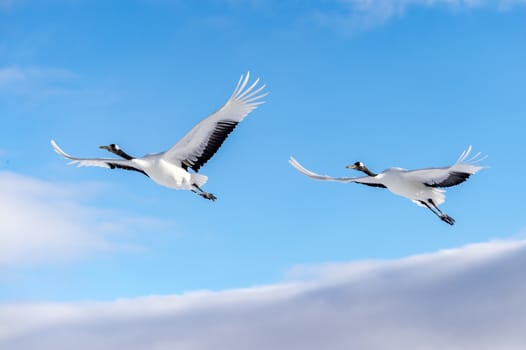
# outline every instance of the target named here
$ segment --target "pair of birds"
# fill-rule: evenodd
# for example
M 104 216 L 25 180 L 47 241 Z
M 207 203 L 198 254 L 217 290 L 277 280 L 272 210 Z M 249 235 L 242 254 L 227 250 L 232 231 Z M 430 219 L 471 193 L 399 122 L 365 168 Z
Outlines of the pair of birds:
M 264 101 L 260 100 L 268 94 L 263 92 L 265 85 L 258 86 L 259 78 L 249 85 L 250 73 L 245 76 L 242 75 L 232 95 L 221 108 L 194 126 L 189 132 L 167 151 L 138 157 L 132 157 L 115 144 L 100 147 L 122 158 L 77 158 L 66 153 L 51 139 L 51 144 L 56 152 L 79 166 L 92 166 L 135 171 L 141 173 L 160 185 L 175 189 L 189 190 L 204 198 L 215 201 L 216 196 L 203 190 L 202 186 L 207 182 L 208 177 L 197 172 L 217 151 L 229 135 L 246 116 Z M 291 157 L 288 162 L 301 173 L 313 179 L 346 183 L 352 182 L 377 187 L 386 188 L 393 193 L 407 198 L 418 205 L 429 209 L 444 222 L 453 225 L 455 220 L 437 207 L 445 201 L 444 188 L 460 184 L 483 167 L 474 164 L 483 159 L 479 153 L 468 159 L 471 149 L 471 145 L 452 166 L 447 167 L 422 169 L 409 171 L 401 168 L 390 168 L 378 174 L 372 172 L 360 161 L 346 167 L 363 172 L 367 176 L 357 177 L 342 177 L 338 178 L 317 174 L 308 170 Z

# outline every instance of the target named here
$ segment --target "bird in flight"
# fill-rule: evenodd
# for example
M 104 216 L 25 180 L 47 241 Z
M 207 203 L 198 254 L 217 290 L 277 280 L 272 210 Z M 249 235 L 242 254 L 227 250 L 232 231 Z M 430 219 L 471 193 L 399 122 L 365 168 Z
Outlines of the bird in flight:
M 444 213 L 438 208 L 445 200 L 444 188 L 459 185 L 484 167 L 475 164 L 486 158 L 481 156 L 480 152 L 468 159 L 472 149 L 471 145 L 460 156 L 454 164 L 448 167 L 443 167 L 408 170 L 400 168 L 389 168 L 378 174 L 371 171 L 360 161 L 345 167 L 363 172 L 367 176 L 357 177 L 332 177 L 324 175 L 320 175 L 306 169 L 291 156 L 289 162 L 296 170 L 309 177 L 317 180 L 334 181 L 344 183 L 357 183 L 369 186 L 385 188 L 397 195 L 407 198 L 418 205 L 427 208 L 443 221 L 452 226 L 455 222 L 452 217 Z
M 197 172 L 217 151 L 237 125 L 253 110 L 265 101 L 260 100 L 268 94 L 263 92 L 265 85 L 258 86 L 259 78 L 249 85 L 250 72 L 246 76 L 242 75 L 232 95 L 221 108 L 197 124 L 171 148 L 164 152 L 146 155 L 142 157 L 132 157 L 115 144 L 99 147 L 119 156 L 124 159 L 108 158 L 78 158 L 65 153 L 53 139 L 51 143 L 56 153 L 70 160 L 70 164 L 77 164 L 77 166 L 94 166 L 112 169 L 122 169 L 136 171 L 145 175 L 159 185 L 174 189 L 190 190 L 202 197 L 213 201 L 217 199 L 214 194 L 203 191 L 202 186 L 207 182 L 208 177 Z

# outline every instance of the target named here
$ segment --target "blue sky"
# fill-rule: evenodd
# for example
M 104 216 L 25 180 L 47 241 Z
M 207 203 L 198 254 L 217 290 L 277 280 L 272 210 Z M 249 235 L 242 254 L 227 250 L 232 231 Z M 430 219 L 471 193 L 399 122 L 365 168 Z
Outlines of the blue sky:
M 219 291 L 265 285 L 287 280 L 297 266 L 395 259 L 483 242 L 511 239 L 525 235 L 525 191 L 520 182 L 525 166 L 526 2 L 522 1 L 295 1 L 231 0 L 189 1 L 151 0 L 120 2 L 69 0 L 35 1 L 0 0 L 0 176 L 2 180 L 1 218 L 0 303 L 106 301 L 155 295 L 170 295 L 199 290 Z M 196 123 L 222 105 L 231 94 L 240 75 L 248 71 L 267 85 L 266 103 L 249 115 L 201 172 L 210 177 L 205 189 L 219 197 L 216 202 L 205 201 L 189 192 L 171 190 L 156 185 L 139 174 L 95 168 L 76 169 L 54 153 L 48 141 L 53 138 L 70 154 L 89 157 L 106 155 L 98 146 L 116 142 L 134 156 L 168 149 Z M 450 165 L 468 145 L 489 156 L 484 162 L 488 167 L 458 187 L 450 188 L 443 210 L 458 221 L 452 228 L 407 200 L 376 188 L 311 181 L 291 168 L 286 161 L 291 154 L 309 169 L 338 177 L 354 174 L 343 166 L 361 160 L 375 172 L 394 166 L 413 168 Z

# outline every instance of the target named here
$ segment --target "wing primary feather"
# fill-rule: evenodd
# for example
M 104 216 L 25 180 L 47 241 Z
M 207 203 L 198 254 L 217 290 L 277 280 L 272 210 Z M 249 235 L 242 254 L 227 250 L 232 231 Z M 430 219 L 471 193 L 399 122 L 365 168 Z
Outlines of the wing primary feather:
M 240 122 L 252 111 L 259 105 L 265 102 L 260 100 L 268 94 L 262 90 L 267 86 L 258 86 L 261 82 L 259 78 L 254 82 L 250 82 L 250 71 L 241 76 L 233 93 L 226 103 L 215 112 L 195 125 L 192 129 L 163 155 L 163 159 L 196 171 L 212 157 L 235 127 Z
M 254 102 L 258 100 L 267 96 L 268 95 L 268 91 L 267 93 L 261 94 L 244 101 L 246 103 L 252 105 L 254 105 Z M 266 101 L 262 101 L 258 104 L 264 103 Z
M 470 144 L 467 149 L 462 152 L 456 163 L 460 163 L 464 161 L 469 155 L 472 149 L 472 147 Z
M 250 100 L 251 98 L 252 97 L 262 91 L 266 86 L 264 83 L 262 86 L 255 90 L 251 92 L 248 95 L 244 96 L 242 100 L 246 102 Z M 256 98 L 260 98 L 259 96 Z
M 480 153 L 479 151 L 476 155 L 471 158 L 468 162 L 473 164 L 484 160 L 489 156 L 485 155 L 482 155 L 481 151 Z
M 461 164 L 459 163 L 468 164 L 472 164 L 477 163 L 486 159 L 487 155 L 483 156 L 481 152 L 478 152 L 470 157 L 468 160 L 468 158 L 472 150 L 472 146 L 470 145 L 461 155 L 457 161 L 456 164 Z
M 261 79 L 257 78 L 252 85 L 251 85 L 247 88 L 240 94 L 237 97 L 238 100 L 244 100 L 244 96 L 251 92 L 252 89 L 258 84 L 260 80 Z
M 240 77 L 240 78 L 230 98 L 230 99 L 234 99 L 236 94 L 238 93 L 239 89 L 240 86 L 243 80 L 244 76 L 243 73 Z
M 250 102 L 251 106 L 253 106 L 255 108 L 260 105 L 265 103 L 265 101 L 261 101 L 257 102 Z
M 236 99 L 240 98 L 239 97 L 239 94 L 243 91 L 248 82 L 250 75 L 250 74 L 248 71 L 247 73 L 244 80 L 236 93 L 235 98 Z
M 481 152 L 477 152 L 474 156 L 469 157 L 472 150 L 471 144 L 461 155 L 458 159 L 457 162 L 449 167 L 424 169 L 408 172 L 421 178 L 422 182 L 427 186 L 432 187 L 449 187 L 457 185 L 467 180 L 472 175 L 485 167 L 475 164 L 487 158 L 486 156 L 482 156 Z
M 61 149 L 55 141 L 55 140 L 52 139 L 50 142 L 55 152 L 60 155 L 66 158 L 74 161 L 77 160 L 76 158 L 68 154 Z M 68 163 L 71 164 L 75 162 L 73 162 Z

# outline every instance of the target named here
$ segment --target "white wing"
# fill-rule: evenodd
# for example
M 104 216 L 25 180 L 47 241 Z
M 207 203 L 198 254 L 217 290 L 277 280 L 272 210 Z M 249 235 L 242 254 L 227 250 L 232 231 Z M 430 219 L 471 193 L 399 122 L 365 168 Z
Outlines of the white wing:
M 291 157 L 289 159 L 289 163 L 297 170 L 301 173 L 313 179 L 325 181 L 332 181 L 346 183 L 352 182 L 355 179 L 351 178 L 343 177 L 338 178 L 332 177 L 325 175 L 320 175 L 308 170 L 301 165 L 295 158 Z
M 337 178 L 324 175 L 320 175 L 313 172 L 305 168 L 294 158 L 290 156 L 289 162 L 293 167 L 301 173 L 313 179 L 325 181 L 331 181 L 343 183 L 348 183 L 353 182 L 375 187 L 385 187 L 384 185 L 378 182 L 378 180 L 373 177 L 366 176 L 364 177 L 356 177 L 352 178 L 348 177 L 341 177 Z
M 200 122 L 194 127 L 179 141 L 163 155 L 163 159 L 181 165 L 186 168 L 190 167 L 197 172 L 201 166 L 205 164 L 217 151 L 234 128 L 253 110 L 259 105 L 265 102 L 259 100 L 268 94 L 262 92 L 266 85 L 257 86 L 259 79 L 247 87 L 250 75 L 249 71 L 244 78 L 242 75 L 232 95 L 226 103 L 217 111 Z
M 117 168 L 122 169 L 139 171 L 145 174 L 143 170 L 138 168 L 137 164 L 133 163 L 132 161 L 126 160 L 106 158 L 82 158 L 74 157 L 66 153 L 58 146 L 54 140 L 50 140 L 51 144 L 55 152 L 60 155 L 72 161 L 68 164 L 75 164 L 79 167 L 86 166 L 92 166 L 108 168 L 113 169 Z
M 431 168 L 408 171 L 403 175 L 414 181 L 417 181 L 431 187 L 448 187 L 457 185 L 465 181 L 473 174 L 484 168 L 483 167 L 475 164 L 485 159 L 487 157 L 482 157 L 480 152 L 468 159 L 467 159 L 472 149 L 470 145 L 460 156 L 456 163 L 449 167 Z

